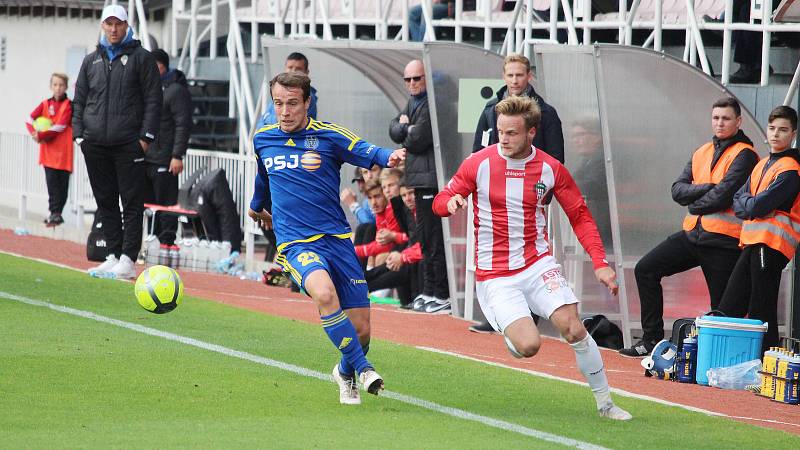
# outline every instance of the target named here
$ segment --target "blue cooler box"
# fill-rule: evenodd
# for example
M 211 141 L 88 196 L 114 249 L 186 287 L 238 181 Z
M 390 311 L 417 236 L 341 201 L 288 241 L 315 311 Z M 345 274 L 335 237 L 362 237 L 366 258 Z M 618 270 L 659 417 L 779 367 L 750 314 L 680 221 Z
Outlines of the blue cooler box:
M 711 316 L 704 316 L 696 319 L 695 323 L 698 330 L 698 342 L 696 380 L 698 384 L 708 385 L 707 371 L 709 368 L 728 367 L 744 362 L 756 359 L 760 359 L 763 336 L 767 329 L 767 324 L 759 320 Z

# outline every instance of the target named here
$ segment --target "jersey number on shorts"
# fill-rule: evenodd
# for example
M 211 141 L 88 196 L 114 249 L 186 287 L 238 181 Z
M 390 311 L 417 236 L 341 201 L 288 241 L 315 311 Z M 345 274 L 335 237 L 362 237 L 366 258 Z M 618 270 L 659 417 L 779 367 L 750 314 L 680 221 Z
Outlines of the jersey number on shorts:
M 297 261 L 304 267 L 310 264 L 315 262 L 320 263 L 319 257 L 316 253 L 312 252 L 303 252 L 297 256 Z

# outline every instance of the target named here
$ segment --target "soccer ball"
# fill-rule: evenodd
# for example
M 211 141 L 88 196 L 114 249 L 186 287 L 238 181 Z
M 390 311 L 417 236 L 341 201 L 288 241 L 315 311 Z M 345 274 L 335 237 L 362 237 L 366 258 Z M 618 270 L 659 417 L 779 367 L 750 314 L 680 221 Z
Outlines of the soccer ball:
M 41 132 L 49 130 L 52 126 L 52 120 L 44 116 L 40 116 L 33 121 L 33 126 L 34 130 Z
M 183 284 L 178 274 L 174 269 L 160 265 L 155 265 L 144 270 L 139 276 L 135 284 L 135 295 L 139 304 L 145 309 L 150 312 L 158 314 L 163 314 L 173 310 L 181 303 L 183 292 Z

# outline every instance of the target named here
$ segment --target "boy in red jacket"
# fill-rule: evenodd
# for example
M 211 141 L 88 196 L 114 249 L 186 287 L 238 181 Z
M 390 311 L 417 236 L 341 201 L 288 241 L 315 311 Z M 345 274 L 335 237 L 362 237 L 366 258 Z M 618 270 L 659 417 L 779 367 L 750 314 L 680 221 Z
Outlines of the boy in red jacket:
M 39 164 L 44 166 L 49 199 L 49 208 L 50 214 L 44 223 L 49 227 L 54 227 L 63 223 L 62 212 L 67 200 L 70 175 L 73 169 L 73 149 L 71 120 L 72 116 L 72 108 L 71 103 L 66 94 L 68 83 L 68 76 L 62 73 L 53 73 L 50 82 L 50 86 L 53 96 L 43 101 L 31 112 L 30 116 L 26 122 L 26 126 L 33 139 L 40 144 Z

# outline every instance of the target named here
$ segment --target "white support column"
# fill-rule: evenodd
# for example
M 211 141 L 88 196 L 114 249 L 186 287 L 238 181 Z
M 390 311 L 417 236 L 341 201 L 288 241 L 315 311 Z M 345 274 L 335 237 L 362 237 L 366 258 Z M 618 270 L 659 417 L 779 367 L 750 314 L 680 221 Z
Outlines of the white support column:
M 189 68 L 189 77 L 194 79 L 197 75 L 196 71 L 197 47 L 198 46 L 197 39 L 198 36 L 197 31 L 197 17 L 199 4 L 199 0 L 191 0 L 190 28 L 189 37 L 189 57 L 190 61 Z
M 722 51 L 721 83 L 724 85 L 728 85 L 730 76 L 731 48 L 732 44 L 732 33 L 731 26 L 733 11 L 732 0 L 726 0 L 725 4 L 723 38 Z
M 762 35 L 761 69 L 760 84 L 762 86 L 767 86 L 769 82 L 769 57 L 771 42 L 771 33 L 767 27 L 771 24 L 772 4 L 772 0 L 762 0 L 761 25 L 763 30 Z
M 218 12 L 218 0 L 211 0 L 211 18 L 210 27 L 209 56 L 211 60 L 216 59 L 218 53 L 218 49 L 217 38 L 218 34 L 217 30 L 219 17 Z M 232 4 L 231 7 L 235 7 Z

